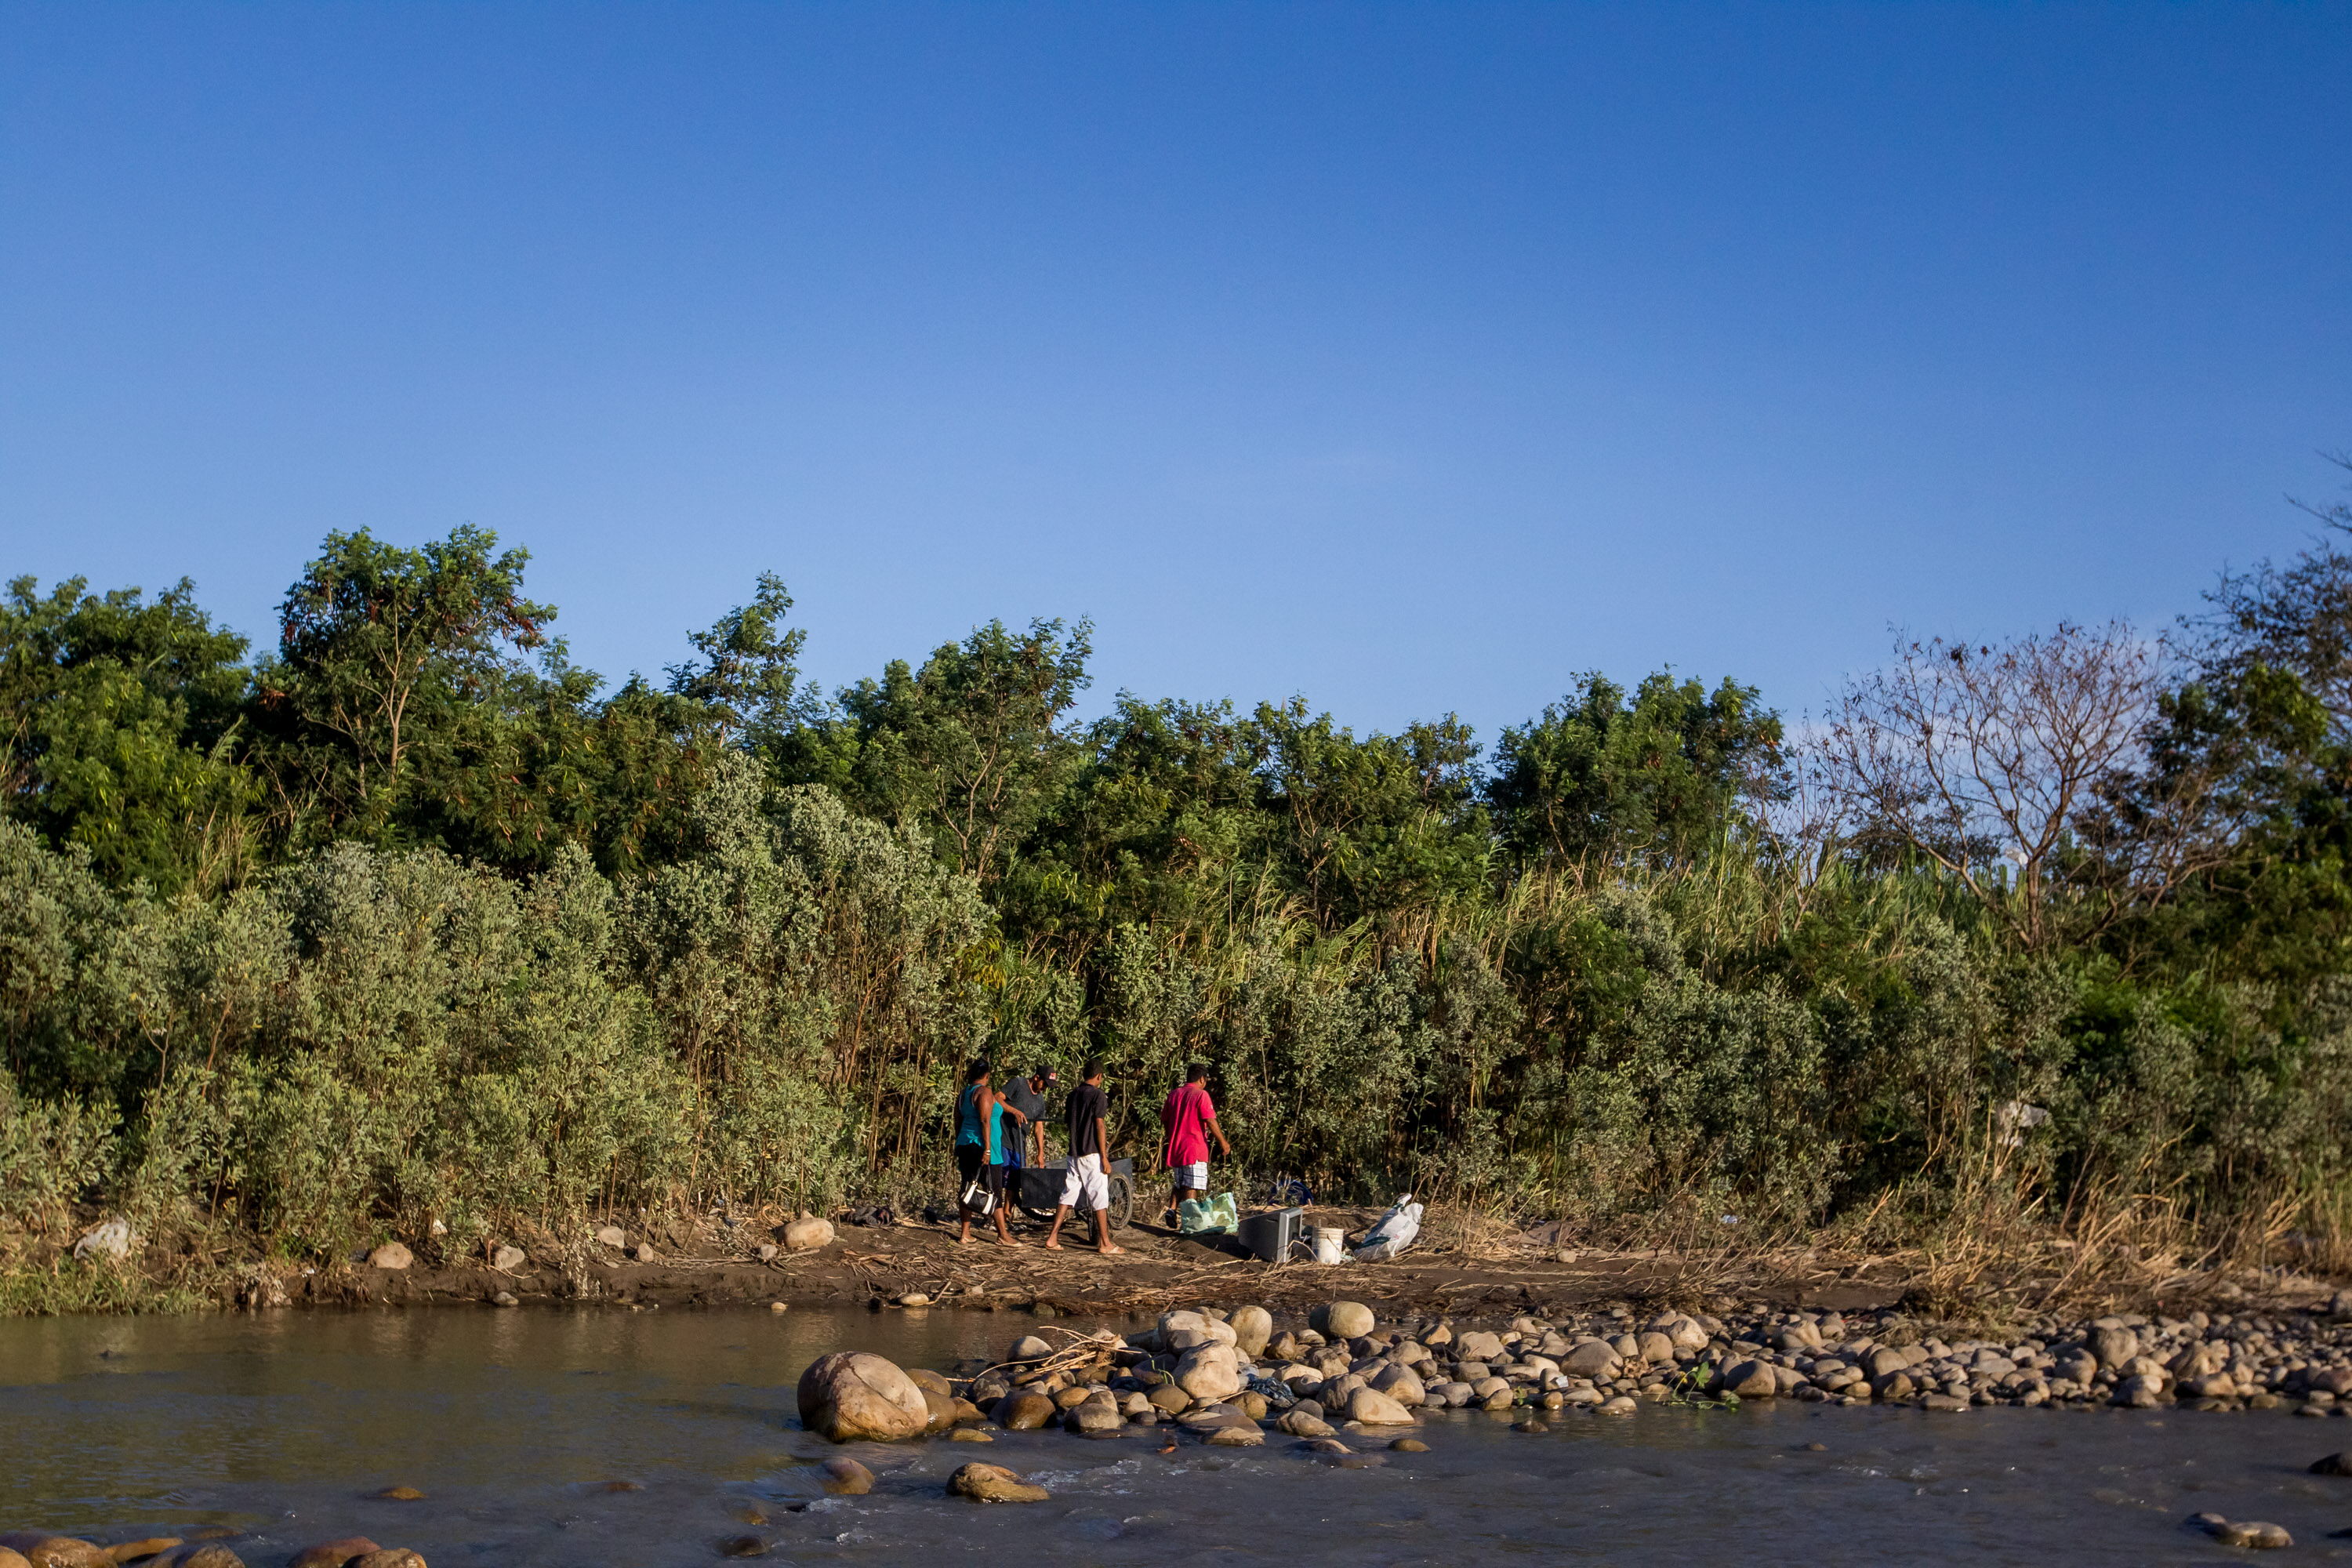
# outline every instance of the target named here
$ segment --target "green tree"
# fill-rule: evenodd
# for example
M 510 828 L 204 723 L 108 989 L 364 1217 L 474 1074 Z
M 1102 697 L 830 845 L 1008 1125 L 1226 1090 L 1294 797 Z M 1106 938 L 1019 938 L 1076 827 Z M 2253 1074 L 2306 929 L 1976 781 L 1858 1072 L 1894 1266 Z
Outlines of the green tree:
M 1485 883 L 1491 837 L 1476 806 L 1478 751 L 1472 731 L 1455 717 L 1410 726 L 1398 737 L 1375 733 L 1360 741 L 1327 713 L 1312 715 L 1302 698 L 1282 704 L 1260 703 L 1251 726 L 1264 757 L 1261 772 L 1265 807 L 1279 823 L 1282 866 L 1327 929 L 1469 895 Z
M 219 885 L 242 874 L 250 853 L 248 814 L 256 797 L 256 782 L 239 759 L 242 702 L 247 691 L 243 637 L 213 626 L 184 581 L 149 602 L 134 588 L 91 595 L 79 577 L 59 584 L 45 597 L 28 576 L 13 581 L 0 610 L 0 712 L 6 714 L 7 743 L 0 757 L 0 810 L 31 823 L 53 843 L 88 849 L 95 868 L 111 881 L 144 879 L 161 889 Z
M 673 693 L 707 707 L 718 722 L 722 741 L 739 736 L 754 747 L 773 742 L 791 727 L 799 657 L 805 637 L 804 629 L 780 630 L 793 603 L 781 579 L 772 574 L 761 574 L 752 603 L 731 609 L 709 629 L 688 635 L 701 659 L 668 668 Z
M 998 877 L 1084 763 L 1083 746 L 1064 721 L 1087 678 L 1091 626 L 1039 619 L 1020 634 L 993 620 L 958 644 L 942 645 L 918 671 L 897 660 L 882 675 L 841 690 L 834 710 L 811 716 L 778 741 L 772 752 L 782 783 L 824 783 L 863 814 L 924 831 L 945 865 L 989 881 Z
M 1687 863 L 1700 857 L 1738 821 L 1743 795 L 1778 788 L 1783 771 L 1781 720 L 1760 703 L 1758 689 L 1726 679 L 1710 695 L 1697 680 L 1676 680 L 1667 671 L 1649 675 L 1631 695 L 1596 671 L 1582 678 L 1580 689 L 1526 725 L 1506 730 L 1498 742 L 1486 795 L 1506 841 L 1525 859 L 1570 861 L 1589 856 L 1665 865 Z
M 531 674 L 522 656 L 549 647 L 545 627 L 556 612 L 520 596 L 527 551 L 498 552 L 496 534 L 466 524 L 443 540 L 412 550 L 383 543 L 366 531 L 331 533 L 282 602 L 279 654 L 257 671 L 261 712 L 269 720 L 281 814 L 303 836 L 398 837 L 402 809 L 421 756 L 440 744 L 446 767 L 453 732 L 473 710 L 493 705 Z

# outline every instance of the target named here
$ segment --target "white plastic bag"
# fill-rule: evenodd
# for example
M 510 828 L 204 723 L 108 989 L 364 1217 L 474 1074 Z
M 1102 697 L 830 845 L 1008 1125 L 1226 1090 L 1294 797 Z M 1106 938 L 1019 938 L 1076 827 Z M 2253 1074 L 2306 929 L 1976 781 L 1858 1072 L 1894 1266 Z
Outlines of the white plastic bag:
M 1354 1254 L 1358 1261 L 1373 1262 L 1394 1258 L 1409 1247 L 1417 1237 L 1424 1207 L 1408 1194 L 1402 1195 L 1398 1201 L 1366 1235 Z

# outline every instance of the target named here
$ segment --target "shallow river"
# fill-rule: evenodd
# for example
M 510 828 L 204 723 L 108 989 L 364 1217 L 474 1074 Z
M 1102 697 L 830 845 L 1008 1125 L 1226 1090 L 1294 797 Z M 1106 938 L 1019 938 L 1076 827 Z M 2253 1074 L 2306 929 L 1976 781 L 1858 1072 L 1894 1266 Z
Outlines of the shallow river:
M 249 1532 L 230 1543 L 255 1568 L 280 1563 L 299 1545 L 354 1532 L 419 1550 L 435 1564 L 710 1565 L 726 1539 L 760 1534 L 781 1560 L 849 1563 L 1447 1563 L 1483 1559 L 1627 1563 L 2210 1563 L 2245 1557 L 2179 1526 L 2198 1510 L 2284 1523 L 2297 1538 L 2292 1561 L 2351 1559 L 2352 1481 L 2305 1475 L 2311 1458 L 2352 1445 L 2352 1423 L 2247 1415 L 1982 1409 L 1961 1415 L 1763 1404 L 1727 1415 L 1646 1407 L 1632 1418 L 1566 1417 L 1549 1435 L 1518 1435 L 1486 1415 L 1447 1415 L 1423 1430 L 1431 1452 L 1385 1455 L 1378 1469 L 1332 1469 L 1294 1455 L 1277 1434 L 1264 1450 L 1160 1449 L 1163 1433 L 1093 1443 L 1058 1435 L 1003 1434 L 995 1444 L 852 1447 L 881 1478 L 871 1496 L 824 1498 L 805 1462 L 835 1450 L 796 1427 L 792 1386 L 805 1363 L 831 1348 L 863 1348 L 936 1367 L 998 1348 L 1029 1323 L 1009 1314 L 453 1310 L 136 1320 L 0 1321 L 0 1525 L 118 1538 L 221 1525 Z M 943 1496 L 945 1475 L 970 1458 L 1006 1464 L 1053 1490 L 1044 1505 L 982 1507 Z M 367 1495 L 394 1484 L 422 1488 L 426 1500 L 399 1504 Z

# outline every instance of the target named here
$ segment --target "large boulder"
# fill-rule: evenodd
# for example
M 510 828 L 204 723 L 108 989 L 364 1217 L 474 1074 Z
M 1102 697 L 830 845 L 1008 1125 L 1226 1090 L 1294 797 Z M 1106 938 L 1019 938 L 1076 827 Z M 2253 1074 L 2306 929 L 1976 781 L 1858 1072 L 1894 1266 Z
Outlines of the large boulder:
M 1361 1303 L 1345 1300 L 1336 1300 L 1318 1310 L 1312 1317 L 1315 1326 L 1334 1341 L 1351 1340 L 1370 1332 L 1377 1321 L 1370 1308 Z
M 1370 1386 L 1408 1407 L 1425 1403 L 1426 1394 L 1423 1382 L 1412 1369 L 1400 1364 L 1391 1364 L 1372 1376 Z
M 1180 1415 L 1194 1402 L 1192 1396 L 1172 1381 L 1153 1385 L 1147 1393 L 1147 1400 L 1157 1409 L 1168 1415 Z
M 1327 1422 L 1308 1412 L 1292 1409 L 1277 1418 L 1276 1425 L 1278 1429 L 1290 1436 L 1301 1438 L 1320 1438 L 1332 1436 L 1335 1429 Z
M 835 1228 L 830 1222 L 822 1218 L 811 1216 L 793 1220 L 779 1227 L 775 1233 L 777 1238 L 788 1251 L 803 1251 L 817 1249 L 831 1245 L 835 1239 Z
M 1246 1305 L 1234 1310 L 1230 1320 L 1230 1326 L 1235 1337 L 1236 1349 L 1254 1360 L 1264 1352 L 1272 1335 L 1273 1322 L 1271 1315 L 1264 1307 Z
M 1024 1483 L 1014 1472 L 998 1466 L 972 1463 L 959 1468 L 949 1479 L 949 1490 L 952 1494 L 984 1502 L 1033 1502 L 1047 1500 L 1051 1495 L 1044 1489 Z
M 1175 1371 L 1174 1383 L 1194 1400 L 1222 1400 L 1237 1394 L 1243 1386 L 1236 1352 L 1233 1346 L 1221 1342 L 1210 1342 L 1187 1351 Z
M 1067 1410 L 1065 1416 L 1065 1429 L 1075 1435 L 1088 1436 L 1114 1436 L 1123 1430 L 1127 1416 L 1108 1389 L 1098 1389 Z
M 921 1436 L 933 1414 L 920 1389 L 896 1364 L 869 1352 L 847 1352 L 823 1356 L 803 1372 L 797 1387 L 798 1406 L 804 1426 L 837 1443 L 863 1440 L 898 1441 Z
M 1780 1392 L 1779 1381 L 1771 1365 L 1759 1360 L 1749 1359 L 1735 1362 L 1725 1368 L 1717 1384 L 1717 1391 L 1744 1399 L 1775 1397 Z
M 1052 1355 L 1054 1348 L 1048 1341 L 1037 1335 L 1024 1335 L 1015 1341 L 1009 1349 L 1006 1359 L 1012 1363 L 1040 1362 Z
M 2128 1328 L 2111 1327 L 2097 1330 L 2092 1337 L 2089 1347 L 2103 1366 L 2119 1368 L 2140 1353 L 2138 1337 Z
M 1621 1370 L 1623 1359 L 1613 1346 L 1596 1338 L 1573 1346 L 1559 1363 L 1560 1370 L 1569 1375 L 1589 1377 L 1615 1377 Z
M 414 1262 L 413 1254 L 407 1247 L 395 1240 L 378 1246 L 367 1255 L 368 1265 L 380 1269 L 397 1271 L 410 1268 Z
M 1388 1395 L 1370 1387 L 1357 1388 L 1349 1396 L 1346 1407 L 1349 1419 L 1369 1426 L 1412 1425 L 1412 1415 L 1403 1405 Z
M 1649 1328 L 1665 1335 L 1676 1350 L 1695 1352 L 1705 1348 L 1710 1339 L 1706 1329 L 1686 1314 L 1664 1314 L 1653 1321 Z
M 1052 1397 L 1029 1390 L 1021 1390 L 1009 1394 L 999 1403 L 995 1415 L 998 1424 L 1008 1430 L 1017 1431 L 1039 1429 L 1056 1417 L 1058 1409 Z
M 1460 1335 L 1454 1344 L 1456 1360 L 1487 1362 L 1502 1359 L 1507 1352 L 1499 1336 L 1492 1332 L 1480 1331 L 1470 1331 Z

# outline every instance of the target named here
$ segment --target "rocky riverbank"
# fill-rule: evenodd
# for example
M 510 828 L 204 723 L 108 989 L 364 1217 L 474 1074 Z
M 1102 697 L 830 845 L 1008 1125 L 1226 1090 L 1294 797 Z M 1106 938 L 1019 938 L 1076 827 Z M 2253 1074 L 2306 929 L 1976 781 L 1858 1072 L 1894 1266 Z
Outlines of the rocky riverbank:
M 1360 1429 L 1415 1425 L 1430 1411 L 1473 1409 L 1537 1420 L 1581 1413 L 1630 1416 L 1644 1403 L 1701 1404 L 1729 1410 L 1742 1402 L 1779 1398 L 1843 1405 L 1901 1404 L 1950 1413 L 1982 1405 L 2185 1407 L 2204 1411 L 2294 1407 L 2306 1416 L 2352 1415 L 2352 1293 L 2319 1311 L 2032 1321 L 2016 1336 L 1945 1341 L 1898 1312 L 1776 1310 L 1761 1304 L 1727 1313 L 1640 1312 L 1625 1302 L 1556 1319 L 1523 1314 L 1487 1327 L 1426 1316 L 1386 1327 L 1364 1302 L 1330 1300 L 1286 1327 L 1263 1305 L 1171 1311 L 1139 1334 L 1051 1331 L 1017 1339 L 996 1365 L 905 1373 L 919 1392 L 897 1391 L 898 1415 L 865 1425 L 864 1404 L 825 1392 L 868 1363 L 887 1383 L 897 1368 L 851 1351 L 817 1362 L 800 1385 L 803 1421 L 835 1440 L 906 1438 L 996 1425 L 1017 1430 L 1059 1423 L 1078 1434 L 1158 1424 L 1276 1426 L 1297 1436 L 1327 1437 L 1337 1424 Z
M 856 1348 L 870 1315 L 840 1313 L 770 1377 L 797 1375 L 796 1409 L 810 1436 L 841 1445 L 970 1444 L 919 1463 L 924 1498 L 1003 1504 L 1046 1500 L 1073 1468 L 1040 1460 L 1065 1442 L 1124 1441 L 1179 1458 L 1184 1446 L 1255 1450 L 1277 1479 L 1288 1464 L 1356 1469 L 1422 1462 L 1412 1454 L 1464 1447 L 1467 1424 L 1491 1425 L 1509 1443 L 1579 1423 L 1745 1423 L 1764 1401 L 1803 1401 L 1818 1409 L 1874 1405 L 1950 1414 L 1917 1418 L 1968 1430 L 1969 1409 L 1987 1405 L 2137 1411 L 2281 1409 L 2321 1419 L 2352 1407 L 2352 1297 L 2311 1310 L 2033 1320 L 2001 1336 L 1947 1338 L 1899 1310 L 1796 1310 L 1751 1300 L 1713 1311 L 1654 1309 L 1622 1298 L 1561 1313 L 1450 1314 L 1402 1311 L 1360 1299 L 1171 1310 L 1108 1327 L 1034 1317 L 1008 1325 L 1003 1341 L 959 1331 L 959 1351 L 891 1359 Z M 310 1546 L 219 1530 L 184 1541 L 148 1537 L 107 1546 L 35 1531 L 0 1538 L 0 1567 L 274 1568 L 291 1558 L 291 1568 L 424 1568 L 420 1553 L 350 1536 Z M 909 1496 L 908 1453 L 820 1446 L 775 1461 L 810 1466 L 781 1491 L 866 1496 L 887 1511 Z M 370 1528 L 424 1501 L 421 1492 L 403 1486 L 359 1498 L 341 1521 L 312 1500 L 301 1511 L 327 1530 Z M 2285 1531 L 2262 1522 L 2200 1515 L 2187 1526 L 2244 1547 L 2278 1544 Z M 2350 1442 L 2321 1438 L 2303 1460 L 2352 1502 Z M 772 1534 L 736 1532 L 708 1545 L 721 1555 L 760 1556 L 778 1549 Z M 865 1342 L 912 1343 L 907 1330 L 936 1308 L 912 1304 Z M 636 1483 L 610 1479 L 589 1491 L 637 1491 Z M 1811 1427 L 1834 1446 L 1835 1419 Z
M 144 1538 L 104 1547 L 85 1540 L 37 1531 L 17 1531 L 0 1535 L 0 1568 L 247 1568 L 243 1558 L 233 1549 L 234 1531 L 203 1531 L 194 1539 Z M 287 1568 L 426 1568 L 425 1559 L 409 1549 L 382 1548 L 363 1536 L 321 1542 L 299 1551 L 289 1561 Z

